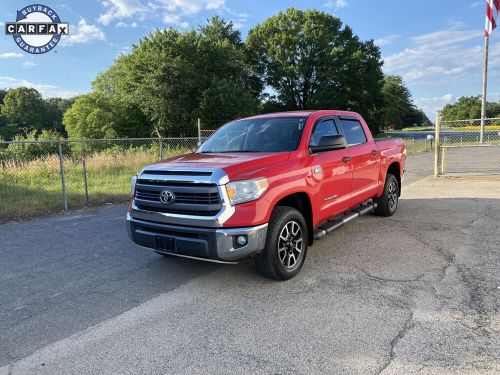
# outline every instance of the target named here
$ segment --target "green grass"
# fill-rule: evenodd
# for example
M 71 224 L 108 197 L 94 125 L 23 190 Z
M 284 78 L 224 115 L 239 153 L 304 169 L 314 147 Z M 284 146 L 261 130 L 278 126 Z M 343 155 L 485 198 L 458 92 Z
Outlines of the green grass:
M 416 131 L 435 131 L 435 129 L 434 127 L 430 127 L 426 126 L 428 127 L 409 127 L 401 129 L 401 131 L 405 131 L 409 132 Z
M 24 218 L 63 210 L 63 199 L 61 178 L 58 157 L 54 155 L 23 163 L 6 162 L 0 170 L 0 221 L 5 221 Z M 158 160 L 158 154 L 151 151 L 137 150 L 111 154 L 99 153 L 86 158 L 86 162 L 89 205 L 96 206 L 112 202 L 126 202 L 130 193 L 130 178 L 145 166 Z M 85 195 L 82 160 L 75 158 L 64 159 L 68 208 L 72 209 L 81 208 L 87 206 Z M 165 153 L 164 158 L 189 152 L 188 148 L 177 148 Z

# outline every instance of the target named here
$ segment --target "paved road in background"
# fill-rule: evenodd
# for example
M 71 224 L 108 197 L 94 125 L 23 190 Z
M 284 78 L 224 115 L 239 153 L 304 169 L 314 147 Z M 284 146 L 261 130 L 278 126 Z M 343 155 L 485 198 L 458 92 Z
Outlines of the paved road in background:
M 493 231 L 500 219 L 500 206 L 494 196 L 481 199 L 448 198 L 422 199 L 433 189 L 432 180 L 423 178 L 432 172 L 432 154 L 409 157 L 404 199 L 396 216 L 389 219 L 367 216 L 348 225 L 311 248 L 301 275 L 288 282 L 272 282 L 260 276 L 249 260 L 234 266 L 223 266 L 175 258 L 164 258 L 135 246 L 127 238 L 124 225 L 124 205 L 26 222 L 1 225 L 0 300 L 0 373 L 201 373 L 313 373 L 364 372 L 495 372 L 500 371 L 498 356 L 500 322 L 498 318 L 500 283 L 498 272 L 500 233 Z

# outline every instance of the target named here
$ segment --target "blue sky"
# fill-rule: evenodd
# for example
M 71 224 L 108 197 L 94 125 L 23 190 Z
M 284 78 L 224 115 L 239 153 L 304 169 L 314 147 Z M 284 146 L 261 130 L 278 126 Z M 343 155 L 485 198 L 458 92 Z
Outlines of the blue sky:
M 484 40 L 485 1 L 463 0 L 311 0 L 307 1 L 221 0 L 50 0 L 42 3 L 53 8 L 63 21 L 71 24 L 70 36 L 63 37 L 55 52 L 39 55 L 29 55 L 18 48 L 10 36 L 0 35 L 0 87 L 32 86 L 38 89 L 45 97 L 58 96 L 66 97 L 87 92 L 97 73 L 108 68 L 119 53 L 124 53 L 145 34 L 156 28 L 173 27 L 184 29 L 195 27 L 214 14 L 233 20 L 244 36 L 252 26 L 288 7 L 320 9 L 338 16 L 363 39 L 374 39 L 382 51 L 385 72 L 403 76 L 412 93 L 416 104 L 421 107 L 433 118 L 436 110 L 464 95 L 478 95 L 481 91 L 482 51 Z M 489 100 L 500 100 L 500 34 L 500 29 L 495 31 L 491 40 Z M 3 23 L 15 21 L 16 10 L 35 2 L 3 0 L 0 4 L 0 25 L 3 30 Z

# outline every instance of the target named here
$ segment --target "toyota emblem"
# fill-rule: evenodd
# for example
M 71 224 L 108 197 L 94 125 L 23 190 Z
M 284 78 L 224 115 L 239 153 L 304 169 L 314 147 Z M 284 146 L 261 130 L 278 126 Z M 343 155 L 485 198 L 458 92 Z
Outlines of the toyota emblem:
M 160 193 L 160 201 L 164 204 L 170 204 L 174 203 L 175 199 L 175 197 L 174 193 L 168 190 L 165 190 Z

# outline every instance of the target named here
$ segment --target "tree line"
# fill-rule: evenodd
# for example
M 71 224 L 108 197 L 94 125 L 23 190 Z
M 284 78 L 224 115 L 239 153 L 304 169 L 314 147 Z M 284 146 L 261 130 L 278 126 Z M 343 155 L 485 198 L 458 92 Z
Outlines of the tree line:
M 462 97 L 458 99 L 456 103 L 446 105 L 443 109 L 441 115 L 442 120 L 447 121 L 477 119 L 481 119 L 481 114 L 482 100 L 481 96 L 472 96 L 468 97 Z M 488 102 L 486 108 L 486 118 L 500 118 L 500 102 Z
M 344 109 L 360 112 L 375 133 L 389 125 L 400 128 L 431 123 L 425 114 L 414 106 L 409 91 L 399 76 L 384 76 L 382 69 L 383 62 L 379 48 L 371 40 L 363 41 L 336 17 L 322 11 L 290 8 L 267 19 L 250 30 L 245 41 L 233 24 L 217 16 L 209 19 L 205 25 L 188 31 L 180 31 L 172 28 L 151 32 L 133 46 L 130 53 L 120 55 L 109 69 L 99 74 L 92 84 L 92 91 L 72 99 L 43 99 L 35 89 L 21 88 L 3 91 L 0 103 L 0 137 L 10 139 L 35 132 L 72 138 L 95 138 L 169 136 L 196 136 L 196 119 L 201 118 L 205 127 L 215 127 L 232 119 L 266 112 L 309 109 Z

